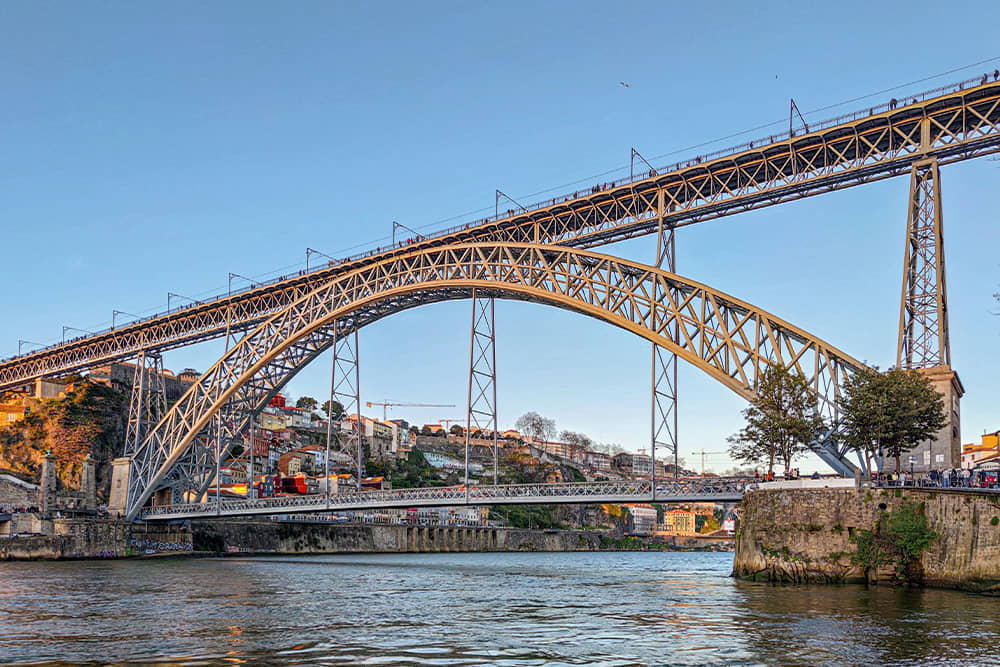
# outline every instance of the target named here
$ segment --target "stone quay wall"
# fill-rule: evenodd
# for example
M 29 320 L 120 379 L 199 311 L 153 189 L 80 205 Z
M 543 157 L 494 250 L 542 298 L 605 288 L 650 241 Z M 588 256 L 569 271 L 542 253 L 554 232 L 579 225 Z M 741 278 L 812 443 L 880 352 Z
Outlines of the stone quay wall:
M 269 521 L 195 521 L 191 526 L 195 550 L 216 552 L 304 554 L 309 553 L 443 552 L 498 551 L 564 551 L 597 550 L 601 536 L 581 531 L 548 532 L 535 530 L 516 530 L 485 527 L 465 527 L 331 524 Z
M 266 554 L 469 552 L 492 551 L 594 551 L 600 547 L 600 534 L 583 531 L 552 531 L 465 527 L 335 524 L 268 521 L 193 521 L 189 527 L 159 524 L 132 524 L 119 520 L 74 519 L 41 520 L 26 514 L 36 521 L 30 526 L 21 526 L 20 530 L 44 533 L 0 538 L 0 560 L 28 560 L 89 559 L 217 553 L 245 553 Z
M 920 563 L 924 585 L 1000 593 L 1000 496 L 993 494 L 913 488 L 892 489 L 850 488 L 846 489 L 792 489 L 752 491 L 744 496 L 741 527 L 737 536 L 733 575 L 774 581 L 862 583 L 869 579 L 861 567 L 850 562 L 857 548 L 852 538 L 860 531 L 873 529 L 882 513 L 892 511 L 905 501 L 921 503 L 929 526 L 938 536 L 922 555 Z M 887 580 L 889 572 L 873 574 L 876 579 Z
M 35 518 L 34 531 L 44 534 L 22 535 L 15 537 L 0 537 L 0 560 L 46 560 L 120 558 L 147 554 L 174 555 L 193 552 L 190 531 L 177 526 L 143 525 L 116 520 L 88 519 L 61 519 L 47 520 Z

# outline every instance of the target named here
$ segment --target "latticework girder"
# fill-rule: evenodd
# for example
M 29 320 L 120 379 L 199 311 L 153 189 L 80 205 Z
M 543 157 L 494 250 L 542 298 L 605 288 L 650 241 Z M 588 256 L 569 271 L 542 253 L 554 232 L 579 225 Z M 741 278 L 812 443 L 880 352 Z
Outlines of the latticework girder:
M 656 473 L 657 449 L 665 450 L 671 455 L 674 477 L 679 475 L 678 399 L 678 356 L 654 343 L 652 347 L 651 464 L 651 476 L 655 481 Z M 671 273 L 676 273 L 676 232 L 672 226 L 663 226 L 662 215 L 657 235 L 656 267 L 665 267 Z M 679 332 L 676 320 L 671 337 L 676 340 Z M 655 295 L 656 300 L 662 300 L 662 295 Z
M 472 310 L 472 319 L 470 339 L 470 363 L 465 440 L 466 475 L 465 484 L 470 484 L 468 479 L 470 450 L 473 436 L 476 432 L 483 433 L 489 431 L 493 457 L 493 483 L 498 484 L 498 456 L 499 452 L 496 395 L 495 299 L 491 296 L 481 296 L 473 287 Z
M 335 322 L 334 328 L 334 345 L 332 379 L 332 400 L 341 403 L 344 415 L 350 419 L 351 425 L 345 441 L 340 441 L 339 445 L 344 451 L 353 452 L 357 465 L 356 483 L 360 491 L 363 470 L 364 448 L 364 434 L 363 421 L 360 409 L 360 380 L 358 327 L 346 322 L 345 331 L 339 332 Z
M 915 165 L 912 169 L 904 262 L 904 272 L 900 312 L 900 323 L 897 353 L 897 367 L 907 369 L 929 368 L 942 365 L 950 366 L 950 350 L 941 201 L 941 189 L 939 168 L 936 159 Z
M 915 163 L 935 159 L 942 165 L 1000 151 L 1000 83 L 991 83 L 923 97 L 893 109 L 866 110 L 829 124 L 810 124 L 812 131 L 801 136 L 769 138 L 726 153 L 695 160 L 641 179 L 587 189 L 508 216 L 453 228 L 408 244 L 350 259 L 328 268 L 294 276 L 235 295 L 228 295 L 143 321 L 0 362 L 0 391 L 40 377 L 85 369 L 91 366 L 136 356 L 141 349 L 163 350 L 221 336 L 229 323 L 237 331 L 250 329 L 337 276 L 370 265 L 378 265 L 393 255 L 459 243 L 555 243 L 575 247 L 592 247 L 655 232 L 664 216 L 676 227 L 907 173 Z
M 269 392 L 251 392 L 258 406 L 246 405 L 246 414 L 254 411 L 317 352 L 314 333 L 332 325 L 360 327 L 389 314 L 423 304 L 477 294 L 538 302 L 587 314 L 644 337 L 699 368 L 743 396 L 751 399 L 760 371 L 770 363 L 781 363 L 806 380 L 816 397 L 818 411 L 835 425 L 837 421 L 836 401 L 842 381 L 862 364 L 808 333 L 745 302 L 663 270 L 591 252 L 553 246 L 473 244 L 412 252 L 332 279 L 248 333 L 190 388 L 144 441 L 158 467 L 142 476 L 143 494 L 129 500 L 128 516 L 133 518 L 221 407 L 248 394 L 240 388 L 261 382 Z M 846 471 L 854 468 L 845 460 L 845 452 L 827 443 L 815 444 Z

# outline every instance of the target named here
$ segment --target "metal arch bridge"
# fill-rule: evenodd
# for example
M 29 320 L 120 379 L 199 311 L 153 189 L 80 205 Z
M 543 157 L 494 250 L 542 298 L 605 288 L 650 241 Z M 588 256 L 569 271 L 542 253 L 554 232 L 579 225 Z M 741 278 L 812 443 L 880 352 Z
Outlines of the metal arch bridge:
M 636 177 L 555 198 L 515 212 L 506 213 L 403 243 L 348 258 L 312 272 L 304 272 L 234 294 L 228 294 L 122 326 L 0 361 L 0 391 L 11 389 L 37 378 L 78 371 L 113 361 L 134 358 L 141 352 L 161 351 L 250 329 L 335 276 L 414 250 L 471 242 L 560 244 L 564 246 L 586 248 L 650 234 L 792 200 L 909 173 L 913 166 L 930 161 L 942 165 L 1000 152 L 1000 83 L 976 79 L 902 99 L 901 104 L 872 107 L 778 137 L 772 136 Z
M 205 493 L 210 480 L 196 476 L 219 458 L 212 441 L 233 442 L 245 431 L 251 418 L 299 371 L 342 336 L 390 314 L 427 303 L 472 297 L 476 290 L 496 297 L 535 301 L 585 314 L 632 332 L 666 348 L 750 400 L 759 373 L 771 363 L 781 363 L 807 381 L 818 400 L 819 411 L 834 425 L 837 420 L 836 398 L 843 380 L 864 365 L 814 336 L 762 310 L 706 286 L 665 271 L 597 253 L 554 246 L 473 244 L 427 249 L 389 258 L 335 277 L 248 333 L 203 375 L 149 433 L 132 463 L 126 516 L 133 519 L 155 490 L 166 484 Z M 814 444 L 814 450 L 831 465 L 844 462 L 847 452 L 828 440 Z
M 669 503 L 684 502 L 740 502 L 745 491 L 752 486 L 752 480 L 740 478 L 701 478 L 677 480 L 658 480 L 655 494 L 650 480 L 553 484 L 438 487 L 392 490 L 366 491 L 335 495 L 329 498 L 324 494 L 255 499 L 237 499 L 148 507 L 137 516 L 145 521 L 179 520 L 201 518 L 327 512 L 357 511 L 381 509 L 467 505 L 480 506 L 519 504 L 553 504 L 655 502 Z
M 941 244 L 938 165 L 1000 152 L 1000 83 L 985 78 L 874 108 L 690 161 L 665 170 L 593 188 L 474 223 L 359 256 L 247 290 L 0 362 L 0 391 L 37 378 L 71 372 L 239 332 L 244 339 L 198 381 L 188 394 L 151 430 L 134 456 L 128 490 L 128 517 L 134 518 L 156 487 L 207 488 L 206 463 L 225 452 L 212 451 L 208 424 L 215 418 L 215 443 L 229 442 L 296 371 L 347 334 L 394 311 L 447 299 L 504 297 L 538 301 L 591 315 L 646 337 L 654 346 L 654 411 L 657 388 L 656 356 L 659 346 L 688 361 L 749 399 L 759 370 L 769 363 L 783 362 L 809 381 L 822 412 L 836 428 L 836 400 L 840 385 L 860 364 L 817 338 L 741 301 L 659 269 L 577 250 L 657 232 L 657 266 L 667 256 L 672 267 L 674 230 L 681 226 L 910 172 L 911 202 L 898 351 L 907 367 L 949 365 L 943 253 Z M 838 471 L 852 468 L 829 433 L 813 449 Z

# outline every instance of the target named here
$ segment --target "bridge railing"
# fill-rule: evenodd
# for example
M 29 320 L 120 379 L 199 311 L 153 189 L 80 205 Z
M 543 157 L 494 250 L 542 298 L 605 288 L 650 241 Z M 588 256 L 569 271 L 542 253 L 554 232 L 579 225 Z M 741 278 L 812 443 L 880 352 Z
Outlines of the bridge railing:
M 582 195 L 592 194 L 649 179 L 650 175 L 644 171 L 639 173 L 528 204 L 518 213 L 505 211 L 486 217 L 425 234 L 418 234 L 410 239 L 383 246 L 377 246 L 309 270 L 302 269 L 288 274 L 263 279 L 250 285 L 172 309 L 133 320 L 118 327 L 113 326 L 95 332 L 90 336 L 81 336 L 0 359 L 4 362 L 57 348 L 63 345 L 94 336 L 105 335 L 124 326 L 132 326 L 205 304 L 219 301 L 293 278 L 326 270 L 333 266 L 359 261 L 384 253 L 402 249 L 416 241 L 428 241 L 451 235 L 483 225 L 500 221 L 524 213 L 538 210 L 577 199 Z M 748 151 L 785 140 L 787 133 L 776 133 L 771 135 L 686 159 L 655 169 L 658 176 L 724 157 Z M 809 124 L 809 133 L 897 109 L 890 101 L 853 112 Z M 900 110 L 909 104 L 934 98 L 950 92 L 957 92 L 982 84 L 982 77 L 977 77 L 914 94 L 900 95 L 898 106 Z
M 233 499 L 151 507 L 141 513 L 140 518 L 152 517 L 165 518 L 219 513 L 228 516 L 246 513 L 282 513 L 292 511 L 322 511 L 329 505 L 330 509 L 348 510 L 352 507 L 365 508 L 382 505 L 388 507 L 452 504 L 486 505 L 502 504 L 506 501 L 536 500 L 540 504 L 553 501 L 562 502 L 569 500 L 584 502 L 594 498 L 645 501 L 654 500 L 650 480 L 618 480 L 619 481 L 547 484 L 499 485 L 438 487 L 350 492 L 331 496 L 328 503 L 325 494 L 253 499 Z M 751 485 L 753 481 L 743 478 L 694 478 L 657 482 L 656 497 L 690 498 L 740 495 Z

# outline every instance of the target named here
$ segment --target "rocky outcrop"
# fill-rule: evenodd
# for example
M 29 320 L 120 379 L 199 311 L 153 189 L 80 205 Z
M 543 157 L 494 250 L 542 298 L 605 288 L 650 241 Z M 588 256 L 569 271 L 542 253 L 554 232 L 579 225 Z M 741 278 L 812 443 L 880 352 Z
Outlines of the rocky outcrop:
M 860 488 L 856 489 L 760 490 L 747 493 L 743 500 L 743 517 L 737 538 L 734 565 L 734 576 L 771 581 L 844 583 L 892 580 L 891 571 L 867 571 L 851 558 L 857 553 L 856 537 L 864 530 L 874 530 L 881 516 L 896 510 L 904 503 L 917 503 L 936 537 L 919 558 L 918 568 L 923 584 L 995 593 L 1000 592 L 1000 497 L 990 494 L 940 490 Z

